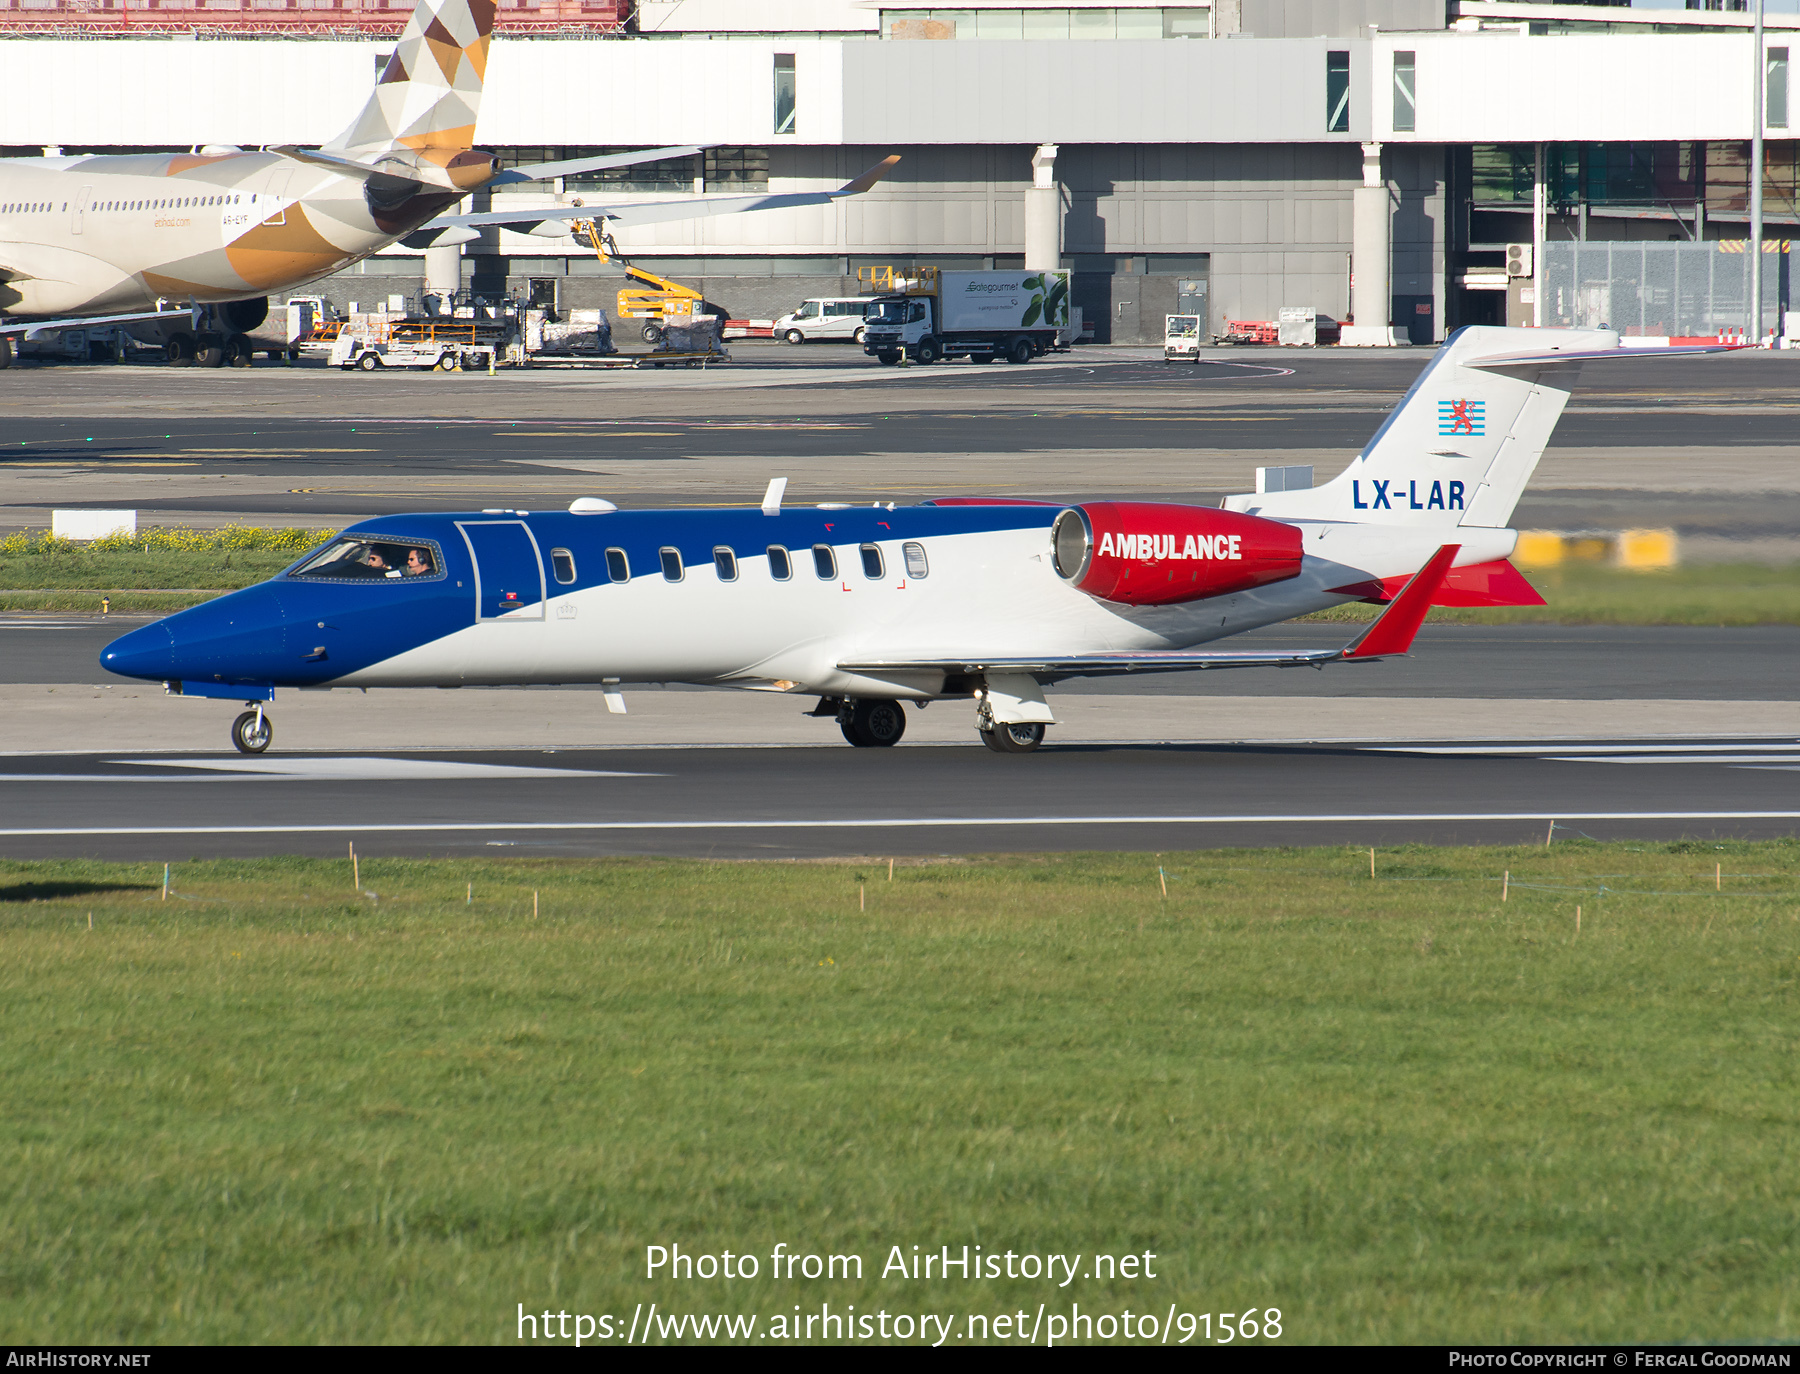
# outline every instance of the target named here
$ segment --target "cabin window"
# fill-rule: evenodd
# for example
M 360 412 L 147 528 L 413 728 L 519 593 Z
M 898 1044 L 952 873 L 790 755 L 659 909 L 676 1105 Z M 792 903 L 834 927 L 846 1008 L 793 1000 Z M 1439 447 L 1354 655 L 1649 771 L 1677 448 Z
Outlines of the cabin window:
M 833 580 L 837 576 L 834 552 L 830 545 L 814 545 L 812 552 L 817 576 L 823 580 Z
M 631 579 L 628 559 L 624 550 L 619 548 L 608 548 L 605 557 L 609 580 L 614 583 L 627 583 Z
M 322 548 L 287 573 L 290 578 L 373 581 L 438 579 L 444 577 L 444 561 L 436 541 L 414 540 L 382 534 L 343 536 Z
M 864 544 L 859 547 L 864 575 L 870 579 L 881 579 L 884 575 L 883 557 L 879 546 L 874 544 Z
M 926 551 L 923 545 L 917 542 L 908 542 L 903 545 L 903 551 L 907 575 L 914 580 L 922 579 L 928 576 L 929 568 Z
M 667 582 L 679 582 L 683 580 L 684 570 L 681 555 L 678 549 L 663 546 L 659 551 L 663 576 Z
M 738 576 L 737 562 L 734 550 L 726 546 L 717 546 L 713 551 L 713 559 L 719 580 L 723 582 L 732 582 L 737 580 Z
M 767 554 L 771 578 L 777 581 L 789 581 L 792 576 L 792 565 L 789 552 L 784 546 L 768 546 Z
M 576 581 L 576 567 L 574 557 L 568 549 L 562 548 L 551 549 L 551 562 L 555 579 L 559 584 L 570 585 Z

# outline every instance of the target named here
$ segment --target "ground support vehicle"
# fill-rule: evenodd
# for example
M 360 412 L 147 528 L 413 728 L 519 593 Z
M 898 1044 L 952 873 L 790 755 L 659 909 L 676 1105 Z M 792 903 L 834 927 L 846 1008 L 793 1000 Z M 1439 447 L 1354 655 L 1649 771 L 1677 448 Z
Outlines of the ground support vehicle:
M 866 314 L 874 299 L 870 296 L 813 298 L 805 301 L 796 310 L 773 320 L 770 335 L 792 344 L 823 340 L 851 341 L 859 344 L 864 341 Z
M 1165 335 L 1163 349 L 1163 360 L 1165 364 L 1178 360 L 1197 364 L 1200 360 L 1200 343 L 1201 321 L 1198 315 L 1166 315 L 1165 320 Z
M 1220 344 L 1252 344 L 1275 345 L 1280 344 L 1280 323 L 1276 321 L 1227 321 L 1225 333 L 1214 336 L 1214 342 Z M 1320 313 L 1316 317 L 1314 342 L 1320 345 L 1339 343 L 1341 323 Z
M 587 241 L 601 262 L 615 262 L 637 286 L 622 288 L 617 293 L 616 306 L 619 317 L 645 320 L 640 332 L 643 339 L 652 344 L 661 344 L 671 317 L 687 316 L 704 310 L 706 303 L 698 290 L 631 264 L 620 252 L 601 221 L 576 220 L 569 223 L 569 235 Z
M 1059 346 L 1058 334 L 1070 325 L 1070 274 L 1067 270 L 946 272 L 930 267 L 905 269 L 864 267 L 858 274 L 879 293 L 865 320 L 864 351 L 886 365 L 897 364 L 903 355 L 921 365 L 959 356 L 982 362 L 1003 358 L 1020 365 Z
M 372 372 L 392 367 L 456 371 L 486 370 L 502 358 L 514 331 L 512 321 L 479 321 L 391 319 L 385 316 L 356 315 L 343 327 L 328 357 L 333 366 Z

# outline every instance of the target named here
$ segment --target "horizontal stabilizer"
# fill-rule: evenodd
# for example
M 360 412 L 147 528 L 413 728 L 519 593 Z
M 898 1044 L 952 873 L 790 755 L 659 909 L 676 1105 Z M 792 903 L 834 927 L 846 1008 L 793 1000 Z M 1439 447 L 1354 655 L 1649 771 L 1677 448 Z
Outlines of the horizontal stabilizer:
M 1463 366 L 1492 371 L 1531 370 L 1548 366 L 1599 361 L 1631 360 L 1700 355 L 1736 351 L 1748 346 L 1740 344 L 1709 344 L 1640 348 L 1605 348 L 1601 349 L 1535 352 L 1501 355 L 1465 360 Z
M 1508 607 L 1545 605 L 1545 600 L 1509 560 L 1501 559 L 1484 563 L 1451 568 L 1432 603 L 1433 607 Z M 1388 604 L 1398 595 L 1410 578 L 1405 575 L 1330 588 L 1334 594 L 1352 596 L 1378 604 Z

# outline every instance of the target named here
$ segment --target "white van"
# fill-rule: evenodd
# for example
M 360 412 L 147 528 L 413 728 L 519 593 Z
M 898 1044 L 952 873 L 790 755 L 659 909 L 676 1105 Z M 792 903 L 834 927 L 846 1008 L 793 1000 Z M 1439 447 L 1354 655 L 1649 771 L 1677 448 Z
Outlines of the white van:
M 774 321 L 772 336 L 794 344 L 821 339 L 863 342 L 864 316 L 875 298 L 867 296 L 841 298 L 817 298 L 804 301 L 798 309 Z

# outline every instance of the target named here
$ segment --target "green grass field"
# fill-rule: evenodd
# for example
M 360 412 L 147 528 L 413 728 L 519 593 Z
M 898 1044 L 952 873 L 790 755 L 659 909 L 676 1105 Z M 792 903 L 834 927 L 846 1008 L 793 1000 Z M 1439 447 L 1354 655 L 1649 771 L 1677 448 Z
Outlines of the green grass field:
M 18 534 L 0 540 L 0 611 L 100 611 L 102 595 L 109 595 L 113 611 L 173 611 L 271 577 L 331 535 L 331 531 L 228 526 L 220 530 L 149 529 L 132 538 L 114 537 L 83 544 L 42 535 Z
M 179 862 L 165 903 L 160 865 L 0 862 L 0 1083 L 0 1342 L 514 1341 L 518 1303 L 533 1311 L 786 1314 L 794 1307 L 945 1313 L 1281 1310 L 1286 1342 L 1650 1341 L 1800 1338 L 1800 1178 L 1791 1161 L 1800 1108 L 1800 844 L 1590 844 L 1380 852 L 1327 849 L 901 862 L 752 864 L 661 861 L 364 861 L 358 896 L 346 861 Z M 1155 1252 L 1155 1279 L 882 1279 L 891 1245 L 1070 1254 Z M 755 1280 L 646 1279 L 645 1246 L 764 1255 Z M 766 1258 L 778 1241 L 802 1253 L 861 1255 L 862 1280 L 771 1279 Z

